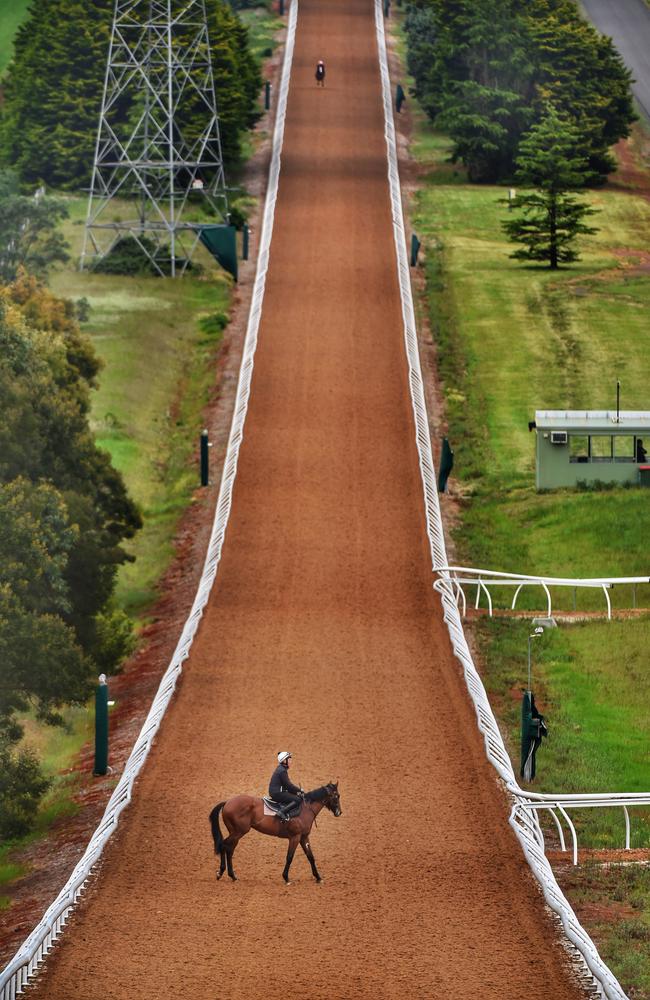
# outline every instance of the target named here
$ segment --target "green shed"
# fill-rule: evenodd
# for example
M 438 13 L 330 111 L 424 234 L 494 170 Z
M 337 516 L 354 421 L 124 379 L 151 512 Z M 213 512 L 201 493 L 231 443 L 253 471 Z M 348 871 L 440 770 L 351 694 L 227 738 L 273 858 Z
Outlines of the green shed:
M 650 446 L 650 411 L 610 411 L 544 410 L 535 412 L 535 420 L 529 424 L 529 429 L 536 431 L 536 489 L 551 489 L 576 486 L 578 482 L 592 483 L 597 481 L 650 486 L 650 466 L 647 462 L 644 441 Z

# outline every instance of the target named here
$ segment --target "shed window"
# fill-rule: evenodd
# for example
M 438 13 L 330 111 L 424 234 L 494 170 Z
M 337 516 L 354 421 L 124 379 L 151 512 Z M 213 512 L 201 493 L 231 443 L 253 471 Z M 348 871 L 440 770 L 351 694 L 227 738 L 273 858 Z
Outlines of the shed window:
M 570 446 L 570 462 L 588 462 L 588 437 L 585 435 L 575 435 L 571 434 L 569 442 Z
M 592 462 L 612 462 L 612 435 L 592 435 L 590 438 L 590 456 Z
M 614 454 L 616 462 L 634 462 L 635 458 L 635 447 L 634 436 L 630 435 L 616 435 L 614 438 Z

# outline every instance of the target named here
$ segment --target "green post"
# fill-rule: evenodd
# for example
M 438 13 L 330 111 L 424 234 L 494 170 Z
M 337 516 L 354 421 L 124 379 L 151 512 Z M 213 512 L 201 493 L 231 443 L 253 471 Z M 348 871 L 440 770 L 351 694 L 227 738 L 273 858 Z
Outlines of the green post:
M 396 110 L 399 114 L 401 112 L 401 108 L 406 98 L 404 90 L 401 84 L 399 82 L 396 87 L 396 95 L 395 100 Z
M 410 263 L 411 267 L 416 266 L 417 262 L 418 255 L 421 244 L 416 234 L 412 234 L 411 243 L 411 250 Z
M 280 16 L 284 16 L 284 11 L 285 13 L 284 6 L 284 0 L 279 0 L 279 14 Z
M 96 688 L 95 699 L 95 755 L 94 776 L 105 776 L 108 771 L 108 752 L 109 736 L 108 713 L 108 688 L 106 674 L 101 674 Z
M 265 81 L 265 95 L 264 104 L 265 110 L 270 110 L 270 101 L 271 85 L 270 81 Z
M 384 0 L 383 9 L 384 13 L 384 17 L 388 18 L 389 14 L 390 4 L 390 0 Z
M 536 774 L 536 753 L 543 739 L 547 735 L 548 731 L 544 721 L 544 716 L 539 713 L 535 704 L 534 694 L 530 689 L 523 692 L 521 715 L 521 746 L 520 777 L 526 782 L 532 782 Z
M 454 462 L 454 454 L 450 446 L 447 438 L 443 438 L 438 479 L 438 490 L 440 494 L 446 492 L 448 478 L 452 470 Z
M 243 227 L 242 255 L 242 260 L 247 261 L 248 260 L 249 250 L 249 229 L 248 224 L 245 223 Z
M 208 430 L 204 429 L 201 433 L 200 438 L 200 459 L 201 481 L 201 486 L 205 487 L 209 485 L 209 451 Z

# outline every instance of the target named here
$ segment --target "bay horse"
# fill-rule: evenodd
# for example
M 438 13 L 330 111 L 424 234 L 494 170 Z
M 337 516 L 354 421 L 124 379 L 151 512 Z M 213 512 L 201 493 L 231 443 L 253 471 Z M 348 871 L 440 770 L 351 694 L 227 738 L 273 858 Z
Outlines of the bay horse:
M 299 842 L 311 866 L 312 873 L 317 882 L 321 881 L 309 840 L 312 824 L 324 806 L 338 818 L 341 814 L 340 799 L 337 783 L 332 782 L 314 790 L 304 793 L 299 813 L 284 823 L 276 815 L 265 815 L 263 798 L 246 795 L 237 795 L 216 805 L 210 813 L 210 821 L 216 854 L 220 856 L 220 868 L 216 879 L 221 879 L 226 869 L 230 878 L 236 882 L 232 860 L 234 851 L 240 839 L 252 829 L 264 834 L 288 840 L 289 844 L 283 875 L 285 882 L 289 884 L 289 870 Z M 223 838 L 219 821 L 221 812 L 229 835 Z

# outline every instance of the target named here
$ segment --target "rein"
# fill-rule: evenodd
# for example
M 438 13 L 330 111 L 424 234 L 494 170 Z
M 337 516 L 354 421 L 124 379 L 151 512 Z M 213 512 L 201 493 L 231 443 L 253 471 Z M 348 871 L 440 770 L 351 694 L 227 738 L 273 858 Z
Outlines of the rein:
M 312 803 L 306 799 L 305 798 L 305 803 L 308 807 L 312 813 L 314 826 L 317 828 L 317 814 L 312 808 Z

